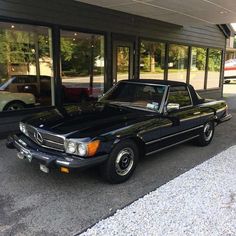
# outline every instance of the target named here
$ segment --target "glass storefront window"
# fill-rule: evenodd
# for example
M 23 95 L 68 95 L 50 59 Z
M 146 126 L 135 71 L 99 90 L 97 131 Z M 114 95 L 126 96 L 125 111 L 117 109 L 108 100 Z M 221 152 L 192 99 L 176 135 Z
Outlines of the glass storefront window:
M 218 88 L 220 85 L 220 74 L 222 55 L 222 51 L 218 49 L 209 49 L 209 54 L 208 67 L 207 88 Z
M 125 46 L 119 46 L 115 49 L 117 49 L 116 56 L 117 54 L 117 82 L 121 80 L 129 79 L 130 75 L 130 48 Z
M 0 22 L 0 111 L 6 111 L 24 109 L 28 107 L 43 106 L 47 106 L 53 103 L 51 94 L 52 88 L 51 90 L 52 80 L 52 64 L 51 41 L 51 33 L 50 29 L 46 27 L 12 23 Z
M 164 72 L 165 52 L 165 44 L 163 43 L 147 41 L 143 41 L 141 42 L 140 53 L 140 78 L 143 79 L 164 79 Z
M 64 103 L 79 102 L 96 99 L 99 95 L 103 93 L 104 87 L 104 36 L 78 32 L 66 31 L 62 30 L 61 33 L 61 57 L 62 79 L 63 91 L 63 95 Z
M 174 44 L 170 44 L 169 49 L 168 68 L 168 80 L 180 81 L 181 82 L 186 82 L 187 73 L 188 61 L 188 47 L 186 46 Z
M 196 90 L 200 90 L 204 89 L 205 72 L 206 62 L 206 51 L 208 51 L 204 48 L 192 47 L 190 71 L 190 83 Z

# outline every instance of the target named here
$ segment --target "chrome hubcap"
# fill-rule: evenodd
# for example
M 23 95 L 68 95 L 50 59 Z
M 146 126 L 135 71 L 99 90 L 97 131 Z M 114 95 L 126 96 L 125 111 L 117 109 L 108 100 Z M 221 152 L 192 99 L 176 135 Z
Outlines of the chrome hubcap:
M 209 123 L 207 123 L 204 128 L 204 135 L 205 141 L 209 141 L 212 137 L 213 133 L 212 125 Z
M 134 153 L 132 149 L 130 148 L 124 148 L 118 153 L 115 164 L 116 172 L 118 175 L 123 176 L 127 175 L 129 173 L 133 166 L 134 162 Z
M 10 106 L 7 110 L 11 111 L 18 110 L 22 109 L 24 107 L 17 104 L 14 104 Z

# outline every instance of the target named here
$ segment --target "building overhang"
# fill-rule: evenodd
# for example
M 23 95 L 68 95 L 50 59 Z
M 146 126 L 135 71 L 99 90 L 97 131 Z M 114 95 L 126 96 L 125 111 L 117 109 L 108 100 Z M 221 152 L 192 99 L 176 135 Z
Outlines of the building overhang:
M 174 24 L 183 25 L 195 25 L 212 24 L 216 25 L 224 24 L 228 24 L 232 22 L 236 22 L 236 1 L 234 0 L 169 0 L 102 0 L 98 1 L 92 0 L 73 0 L 76 1 L 81 2 L 101 7 L 136 15 L 145 17 L 166 22 Z

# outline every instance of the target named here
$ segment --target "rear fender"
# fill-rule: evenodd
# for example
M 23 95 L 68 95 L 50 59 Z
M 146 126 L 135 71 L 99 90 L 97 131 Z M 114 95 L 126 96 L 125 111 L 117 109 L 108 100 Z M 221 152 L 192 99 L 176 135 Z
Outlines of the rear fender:
M 217 123 L 218 118 L 217 117 L 216 109 L 215 108 L 206 106 L 207 107 L 204 106 L 203 108 L 206 108 L 213 112 L 213 114 L 209 117 L 206 119 L 205 123 L 210 122 L 208 121 L 213 121 Z

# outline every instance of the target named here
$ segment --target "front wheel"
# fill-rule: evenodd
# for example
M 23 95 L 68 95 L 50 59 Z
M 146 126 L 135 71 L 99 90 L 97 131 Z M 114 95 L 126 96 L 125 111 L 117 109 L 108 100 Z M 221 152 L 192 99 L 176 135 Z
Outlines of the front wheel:
M 137 145 L 133 141 L 129 140 L 118 143 L 116 146 L 115 146 L 110 155 L 108 161 L 101 166 L 100 170 L 103 177 L 109 182 L 115 184 L 121 183 L 129 179 L 133 173 L 137 165 L 139 157 L 139 153 Z
M 215 126 L 213 121 L 208 121 L 204 126 L 200 133 L 200 135 L 197 140 L 197 143 L 201 146 L 207 146 L 212 140 L 213 139 Z

